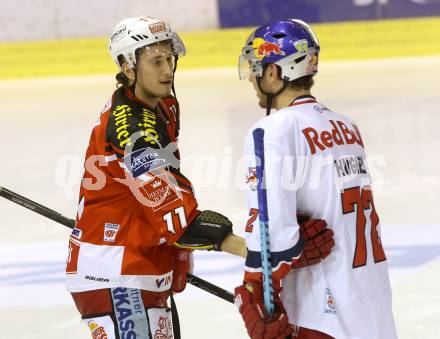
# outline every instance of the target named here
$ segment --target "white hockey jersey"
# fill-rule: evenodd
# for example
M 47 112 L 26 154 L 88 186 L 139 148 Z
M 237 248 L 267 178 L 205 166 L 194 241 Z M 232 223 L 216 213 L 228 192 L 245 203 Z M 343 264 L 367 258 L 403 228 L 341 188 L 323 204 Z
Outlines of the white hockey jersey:
M 357 126 L 348 118 L 331 111 L 312 97 L 308 96 L 296 99 L 289 107 L 277 111 L 262 119 L 252 127 L 245 140 L 245 153 L 248 171 L 246 180 L 248 184 L 247 197 L 250 218 L 246 228 L 246 241 L 248 249 L 245 270 L 245 280 L 259 279 L 261 267 L 254 147 L 252 131 L 260 126 L 265 132 L 265 169 L 273 275 L 277 278 L 282 278 L 282 299 L 291 323 L 326 333 L 338 339 L 397 339 L 392 310 L 391 292 L 386 257 L 381 244 L 379 219 L 374 205 L 363 142 Z M 335 246 L 329 256 L 319 264 L 300 269 L 290 270 L 290 262 L 301 254 L 303 241 L 299 234 L 299 227 L 296 216 L 297 211 L 306 212 L 311 218 L 324 219 L 334 232 Z

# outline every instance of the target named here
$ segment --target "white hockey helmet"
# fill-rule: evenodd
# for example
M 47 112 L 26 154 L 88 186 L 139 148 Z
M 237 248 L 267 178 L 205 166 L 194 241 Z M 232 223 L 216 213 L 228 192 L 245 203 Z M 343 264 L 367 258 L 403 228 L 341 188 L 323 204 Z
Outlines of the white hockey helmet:
M 171 41 L 173 54 L 177 56 L 183 56 L 186 52 L 184 45 L 180 38 L 176 33 L 172 31 L 170 26 L 166 21 L 145 16 L 134 18 L 128 18 L 121 21 L 116 25 L 109 39 L 109 47 L 110 53 L 114 61 L 121 70 L 121 66 L 118 58 L 121 54 L 130 68 L 134 67 L 136 63 L 136 51 L 140 48 L 167 40 Z

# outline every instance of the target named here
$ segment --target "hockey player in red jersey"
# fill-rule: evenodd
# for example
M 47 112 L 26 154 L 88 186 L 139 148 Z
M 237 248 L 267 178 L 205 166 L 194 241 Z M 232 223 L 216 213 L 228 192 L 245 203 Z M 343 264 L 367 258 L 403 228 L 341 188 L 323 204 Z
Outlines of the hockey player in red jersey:
M 246 241 L 248 252 L 245 267 L 244 284 L 236 289 L 236 300 L 251 339 L 282 339 L 289 337 L 296 339 L 396 339 L 396 333 L 392 311 L 391 293 L 386 256 L 381 242 L 379 217 L 375 209 L 362 137 L 357 126 L 350 118 L 334 112 L 319 102 L 310 94 L 314 75 L 318 72 L 319 42 L 311 27 L 301 20 L 289 19 L 261 26 L 251 34 L 242 50 L 239 65 L 240 79 L 249 78 L 257 94 L 259 105 L 267 110 L 267 116 L 255 123 L 246 137 L 244 149 L 249 173 L 254 173 L 258 163 L 255 154 L 252 131 L 257 128 L 264 129 L 265 184 L 266 189 L 272 273 L 274 289 L 275 312 L 271 317 L 267 316 L 263 307 L 262 266 L 257 197 L 255 181 L 247 191 L 248 206 L 253 216 L 248 223 Z M 298 261 L 310 249 L 306 239 L 315 228 L 301 229 L 296 217 L 297 210 L 313 218 L 325 220 L 333 230 L 336 245 L 328 257 L 317 264 L 296 268 Z M 269 49 L 260 46 L 274 46 Z
M 148 17 L 126 19 L 117 24 L 110 38 L 110 52 L 119 69 L 117 76 L 118 87 L 104 108 L 92 132 L 86 155 L 84 176 L 82 181 L 76 225 L 70 237 L 67 265 L 67 286 L 85 323 L 90 329 L 93 338 L 152 338 L 151 334 L 158 333 L 169 339 L 173 338 L 172 324 L 167 303 L 170 292 L 181 292 L 185 287 L 187 273 L 190 269 L 193 249 L 219 249 L 224 238 L 232 232 L 232 224 L 227 218 L 215 212 L 198 210 L 191 183 L 180 171 L 177 143 L 179 132 L 179 105 L 174 94 L 174 75 L 178 58 L 185 54 L 185 48 L 181 40 L 166 22 Z

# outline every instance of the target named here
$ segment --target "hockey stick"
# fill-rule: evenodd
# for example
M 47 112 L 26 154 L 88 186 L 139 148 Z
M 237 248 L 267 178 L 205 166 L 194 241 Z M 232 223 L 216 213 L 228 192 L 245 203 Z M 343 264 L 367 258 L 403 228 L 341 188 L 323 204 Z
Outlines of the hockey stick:
M 55 211 L 37 203 L 29 199 L 7 189 L 1 186 L 0 187 L 0 196 L 32 211 L 48 218 L 72 229 L 75 227 L 75 220 L 70 219 Z M 234 295 L 230 292 L 189 273 L 187 275 L 187 282 L 205 291 L 231 303 L 234 303 Z
M 263 286 L 264 304 L 267 314 L 271 316 L 274 312 L 274 300 L 273 295 L 272 272 L 271 258 L 269 232 L 267 202 L 265 171 L 264 140 L 264 129 L 258 128 L 253 131 L 254 146 L 256 159 L 257 192 L 258 200 L 260 235 L 261 255 L 263 279 Z

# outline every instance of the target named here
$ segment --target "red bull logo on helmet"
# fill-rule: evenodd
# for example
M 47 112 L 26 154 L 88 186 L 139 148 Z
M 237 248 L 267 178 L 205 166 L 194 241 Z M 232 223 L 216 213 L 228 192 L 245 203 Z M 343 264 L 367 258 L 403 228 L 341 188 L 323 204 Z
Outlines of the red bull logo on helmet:
M 259 38 L 255 38 L 252 43 L 255 55 L 258 59 L 262 59 L 269 56 L 273 54 L 280 55 L 285 55 L 285 53 L 281 50 L 281 46 L 277 44 L 270 42 L 263 40 L 265 39 Z

